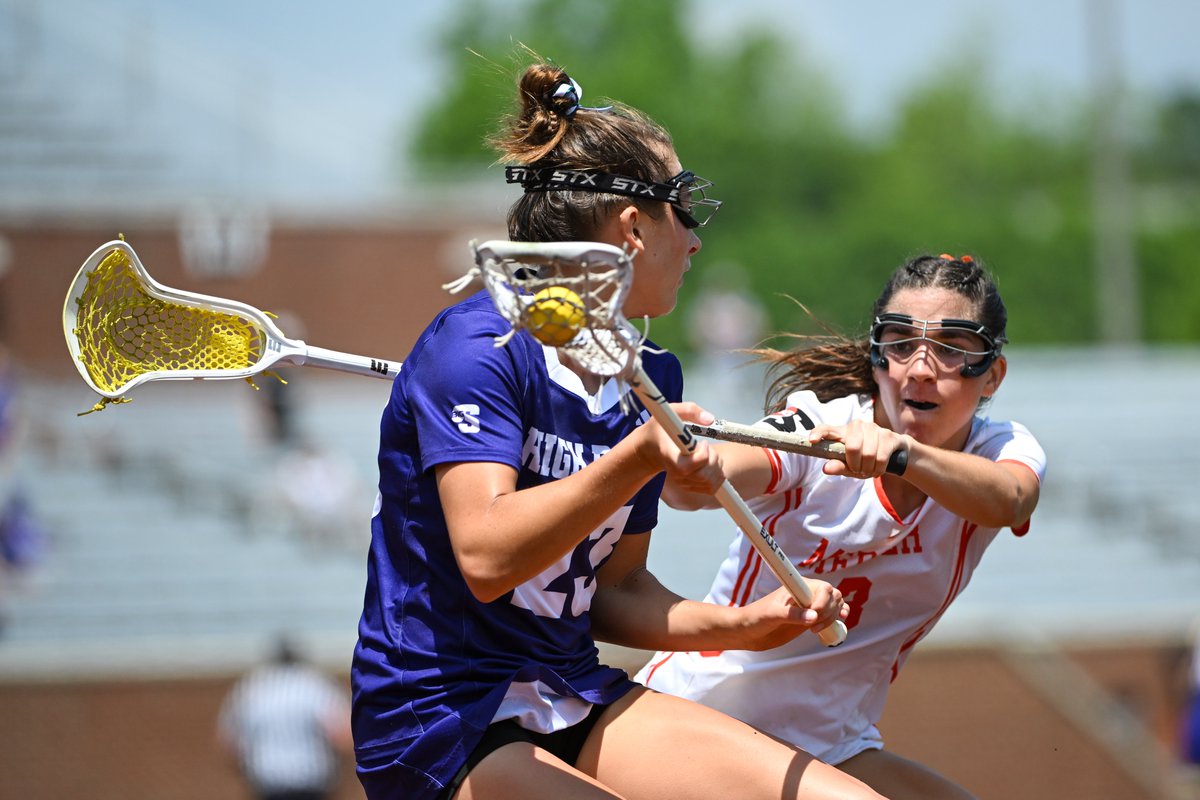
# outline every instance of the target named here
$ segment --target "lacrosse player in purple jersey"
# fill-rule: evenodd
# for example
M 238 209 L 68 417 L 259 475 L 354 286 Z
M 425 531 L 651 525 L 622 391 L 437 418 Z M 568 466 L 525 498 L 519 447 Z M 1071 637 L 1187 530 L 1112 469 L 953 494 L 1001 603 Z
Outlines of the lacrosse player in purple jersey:
M 684 456 L 657 422 L 623 410 L 617 382 L 590 376 L 524 331 L 497 349 L 494 340 L 512 329 L 482 292 L 438 314 L 405 360 L 381 423 L 379 500 L 375 509 L 364 606 L 353 664 L 353 721 L 359 777 L 370 800 L 457 798 L 878 798 L 867 786 L 786 744 L 700 704 L 647 690 L 599 660 L 595 639 L 644 649 L 771 648 L 846 616 L 839 592 L 817 581 L 812 608 L 801 608 L 782 590 L 738 609 L 685 600 L 663 588 L 644 566 L 665 473 L 700 492 L 714 492 L 723 479 L 708 446 Z M 597 240 L 635 252 L 635 280 L 624 309 L 629 317 L 670 313 L 691 257 L 702 246 L 695 231 L 719 205 L 701 193 L 708 184 L 682 169 L 667 132 L 640 113 L 625 106 L 583 107 L 579 86 L 555 65 L 529 66 L 519 81 L 520 111 L 491 142 L 510 165 L 506 175 L 525 190 L 509 211 L 509 236 L 516 241 Z M 713 416 L 681 399 L 681 368 L 673 355 L 648 352 L 642 365 L 685 420 L 702 422 Z

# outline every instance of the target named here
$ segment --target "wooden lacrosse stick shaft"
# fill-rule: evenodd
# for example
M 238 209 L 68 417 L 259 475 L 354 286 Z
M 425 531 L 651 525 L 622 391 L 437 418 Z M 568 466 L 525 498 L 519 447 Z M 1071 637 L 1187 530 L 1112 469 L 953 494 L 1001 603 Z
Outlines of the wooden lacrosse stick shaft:
M 814 442 L 801 433 L 790 433 L 718 419 L 709 425 L 687 423 L 688 432 L 709 438 L 767 448 L 845 462 L 845 447 L 842 443 L 822 440 Z M 908 459 L 908 450 L 898 449 L 891 454 L 885 471 L 897 475 L 903 475 L 907 467 Z
M 801 605 L 809 607 L 815 598 L 807 582 L 729 481 L 725 480 L 715 494 L 717 500 L 744 533 L 775 575 Z M 639 363 L 628 383 L 656 421 L 673 436 L 680 450 L 685 453 L 694 452 L 698 441 L 687 426 L 667 402 L 658 388 L 647 375 Z M 847 628 L 840 619 L 817 634 L 827 646 L 837 646 L 846 640 Z

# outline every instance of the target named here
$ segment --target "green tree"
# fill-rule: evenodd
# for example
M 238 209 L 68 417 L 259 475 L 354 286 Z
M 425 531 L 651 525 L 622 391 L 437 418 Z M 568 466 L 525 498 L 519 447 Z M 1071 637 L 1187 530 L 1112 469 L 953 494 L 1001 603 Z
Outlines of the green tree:
M 1135 159 L 1141 183 L 1137 207 L 1138 244 L 1142 267 L 1143 303 L 1142 313 L 1148 340 L 1171 342 L 1200 341 L 1200 270 L 1197 265 L 1200 248 L 1200 89 L 1179 92 L 1150 111 L 1150 133 L 1138 149 Z
M 701 48 L 686 34 L 686 0 L 609 0 L 532 0 L 504 5 L 473 0 L 445 34 L 446 63 L 439 95 L 421 123 L 412 154 L 431 180 L 481 174 L 494 158 L 483 142 L 510 108 L 516 76 L 536 53 L 559 63 L 583 84 L 586 104 L 603 104 L 607 94 L 647 111 L 671 130 L 683 163 L 716 183 L 714 194 L 726 204 L 703 234 L 704 246 L 681 293 L 682 304 L 733 264 L 767 308 L 772 330 L 812 330 L 814 324 L 791 298 L 803 302 L 823 321 L 848 332 L 865 331 L 870 304 L 889 272 L 906 258 L 924 252 L 971 253 L 993 268 L 1010 309 L 1010 336 L 1017 343 L 1092 341 L 1103 323 L 1094 312 L 1089 110 L 1083 101 L 1058 101 L 1022 113 L 1002 110 L 988 89 L 987 59 L 949 51 L 935 77 L 900 99 L 891 124 L 868 135 L 850 128 L 835 90 L 807 59 L 802 42 L 784 42 L 771 30 L 755 31 L 721 49 Z M 1139 186 L 1138 255 L 1143 268 L 1148 338 L 1178 342 L 1200 338 L 1200 274 L 1191 267 L 1200 237 L 1196 215 L 1200 166 L 1200 99 L 1183 95 L 1147 116 L 1154 124 L 1142 137 L 1134 183 Z M 674 314 L 654 323 L 653 338 L 686 356 L 685 314 Z

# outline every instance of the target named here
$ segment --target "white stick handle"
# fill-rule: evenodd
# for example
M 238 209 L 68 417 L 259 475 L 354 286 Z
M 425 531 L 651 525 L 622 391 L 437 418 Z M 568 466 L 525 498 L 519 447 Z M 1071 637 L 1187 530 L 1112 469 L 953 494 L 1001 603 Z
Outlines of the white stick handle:
M 813 601 L 813 594 L 807 582 L 729 481 L 725 480 L 715 495 L 721 505 L 744 533 L 776 576 L 802 606 L 809 607 Z M 697 441 L 682 420 L 668 404 L 659 390 L 639 364 L 629 384 L 652 416 L 663 428 L 674 436 L 676 443 L 682 452 L 692 453 L 697 445 Z M 840 619 L 819 633 L 821 640 L 828 646 L 840 645 L 847 637 L 847 628 Z
M 298 343 L 299 347 L 297 352 L 284 354 L 280 359 L 297 365 L 322 368 L 387 379 L 394 379 L 402 366 L 401 362 L 356 355 Z
M 824 440 L 813 442 L 803 433 L 776 431 L 763 427 L 754 426 L 718 419 L 709 425 L 686 423 L 686 429 L 691 433 L 719 440 L 767 448 L 845 462 L 845 447 L 843 443 Z M 906 449 L 897 449 L 890 455 L 886 471 L 896 475 L 903 475 L 907 469 L 908 453 Z

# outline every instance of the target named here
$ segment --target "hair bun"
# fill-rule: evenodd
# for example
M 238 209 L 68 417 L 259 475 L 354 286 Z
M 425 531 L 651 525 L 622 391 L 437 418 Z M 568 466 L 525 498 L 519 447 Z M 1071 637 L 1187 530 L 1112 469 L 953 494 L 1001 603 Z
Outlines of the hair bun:
M 580 103 L 582 96 L 582 90 L 579 85 L 564 72 L 560 81 L 548 95 L 545 104 L 548 110 L 569 119 L 573 116 L 580 107 Z

